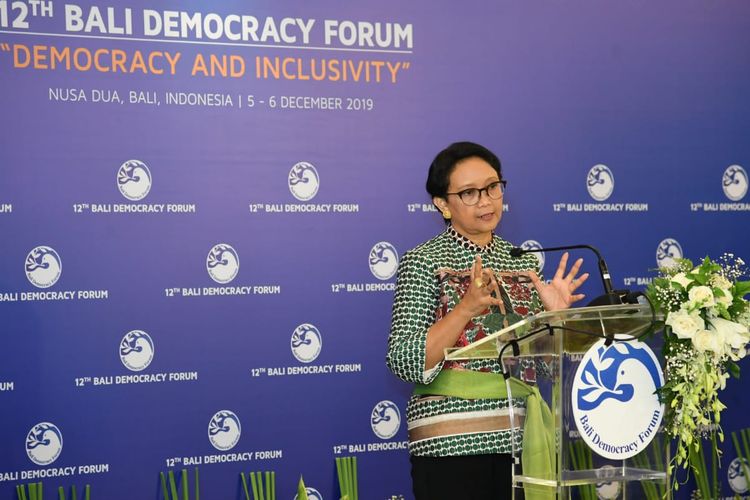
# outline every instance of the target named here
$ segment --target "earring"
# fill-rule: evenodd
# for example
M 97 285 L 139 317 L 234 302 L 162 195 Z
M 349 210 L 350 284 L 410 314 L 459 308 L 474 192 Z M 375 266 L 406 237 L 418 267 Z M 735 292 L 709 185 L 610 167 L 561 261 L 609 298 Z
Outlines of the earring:
M 452 215 L 449 209 L 445 208 L 442 211 L 442 215 L 444 219 L 450 220 L 452 216 Z

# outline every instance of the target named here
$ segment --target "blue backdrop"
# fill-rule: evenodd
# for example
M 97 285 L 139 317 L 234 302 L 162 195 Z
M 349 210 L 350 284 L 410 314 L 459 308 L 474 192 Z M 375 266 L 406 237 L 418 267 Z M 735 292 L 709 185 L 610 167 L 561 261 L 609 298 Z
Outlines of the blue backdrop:
M 48 486 L 92 484 L 95 499 L 157 499 L 159 471 L 198 466 L 205 498 L 240 498 L 239 471 L 276 470 L 278 498 L 293 498 L 298 475 L 323 499 L 338 498 L 334 457 L 357 455 L 362 499 L 411 498 L 403 412 L 410 389 L 383 366 L 397 257 L 443 228 L 423 188 L 428 165 L 438 150 L 455 140 L 474 140 L 499 154 L 509 186 L 499 234 L 518 245 L 596 244 L 607 257 L 616 287 L 643 288 L 657 265 L 679 255 L 695 259 L 730 251 L 748 257 L 750 86 L 750 5 L 744 1 L 573 2 L 332 2 L 218 2 L 129 0 L 111 8 L 102 3 L 0 2 L 0 311 L 3 354 L 0 366 L 0 498 L 14 498 L 16 484 L 42 478 Z M 726 389 L 725 434 L 749 425 L 741 380 Z M 745 478 L 723 474 L 725 495 L 747 491 Z M 585 292 L 596 296 L 599 282 L 591 279 Z M 736 455 L 727 445 L 724 472 Z M 583 253 L 588 271 L 595 272 L 594 259 Z

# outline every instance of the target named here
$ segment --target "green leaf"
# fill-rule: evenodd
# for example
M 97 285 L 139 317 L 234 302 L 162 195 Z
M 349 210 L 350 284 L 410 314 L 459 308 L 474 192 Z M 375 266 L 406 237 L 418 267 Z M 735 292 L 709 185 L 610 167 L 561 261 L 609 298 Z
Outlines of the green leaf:
M 295 500 L 308 500 L 308 498 L 305 486 L 302 475 L 300 477 L 297 490 L 297 499 Z
M 663 287 L 668 286 L 671 281 L 669 279 L 665 278 L 656 278 L 652 281 L 652 285 L 656 287 Z
M 740 378 L 740 369 L 739 365 L 732 361 L 728 361 L 727 364 L 727 369 L 731 376 L 738 379 Z
M 729 307 L 729 310 L 733 317 L 736 317 L 744 313 L 750 307 L 750 303 L 744 299 L 739 297 L 736 294 L 732 303 Z
M 259 483 L 259 478 L 256 477 L 256 473 L 252 470 L 249 474 L 251 481 L 251 485 L 253 492 L 253 499 L 255 500 L 259 500 L 260 498 L 259 487 L 258 481 Z
M 716 310 L 718 311 L 720 316 L 725 319 L 731 321 L 732 319 L 731 315 L 727 308 L 724 304 L 720 303 L 716 303 L 715 306 Z
M 706 256 L 703 261 L 699 268 L 699 272 L 705 275 L 715 274 L 721 271 L 721 267 L 718 263 L 714 262 L 707 256 Z
M 733 289 L 733 295 L 736 297 L 744 298 L 744 296 L 750 293 L 750 281 L 739 281 L 734 284 Z
M 162 493 L 164 500 L 169 500 L 169 497 L 167 487 L 166 477 L 163 472 L 160 472 L 160 480 L 162 489 Z
M 245 500 L 251 500 L 248 487 L 247 480 L 243 472 L 240 472 L 240 476 L 242 481 L 242 485 L 245 496 Z

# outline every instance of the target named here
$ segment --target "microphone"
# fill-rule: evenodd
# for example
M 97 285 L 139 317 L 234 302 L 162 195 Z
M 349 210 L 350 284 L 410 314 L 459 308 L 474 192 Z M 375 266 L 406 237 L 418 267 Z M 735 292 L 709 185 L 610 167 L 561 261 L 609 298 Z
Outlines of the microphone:
M 596 254 L 598 261 L 598 267 L 602 282 L 605 294 L 595 298 L 589 302 L 588 306 L 613 305 L 627 303 L 637 303 L 631 302 L 634 298 L 632 293 L 628 290 L 614 290 L 612 285 L 609 271 L 606 263 L 600 252 L 594 247 L 590 245 L 571 245 L 569 246 L 552 247 L 537 249 L 523 249 L 516 246 L 510 250 L 511 257 L 519 257 L 527 253 L 554 251 L 562 251 L 578 249 L 588 249 Z M 628 302 L 622 302 L 624 298 Z

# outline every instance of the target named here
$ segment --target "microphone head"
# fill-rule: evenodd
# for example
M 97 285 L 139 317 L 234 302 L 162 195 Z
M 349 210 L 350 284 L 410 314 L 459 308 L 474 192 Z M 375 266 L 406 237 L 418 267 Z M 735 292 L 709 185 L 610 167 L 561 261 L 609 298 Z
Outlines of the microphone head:
M 523 249 L 519 247 L 512 247 L 510 251 L 510 255 L 513 257 L 518 257 L 524 254 L 525 253 Z

